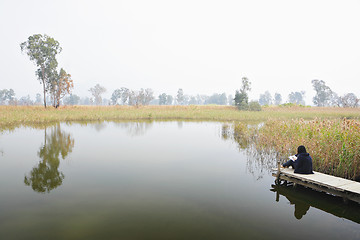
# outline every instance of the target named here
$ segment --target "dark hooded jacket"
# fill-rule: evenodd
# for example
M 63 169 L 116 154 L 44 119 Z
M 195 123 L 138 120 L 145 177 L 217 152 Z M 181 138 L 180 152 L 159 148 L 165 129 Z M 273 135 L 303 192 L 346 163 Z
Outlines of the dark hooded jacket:
M 297 160 L 294 163 L 295 168 L 294 173 L 307 174 L 313 174 L 312 161 L 312 159 L 308 152 L 307 154 L 306 152 L 304 153 L 300 153 L 295 156 L 297 156 Z

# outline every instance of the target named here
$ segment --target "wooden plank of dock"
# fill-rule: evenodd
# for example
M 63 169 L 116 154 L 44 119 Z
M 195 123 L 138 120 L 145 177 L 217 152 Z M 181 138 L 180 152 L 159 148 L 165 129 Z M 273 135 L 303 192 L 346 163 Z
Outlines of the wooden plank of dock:
M 294 173 L 294 169 L 290 168 L 282 168 L 273 170 L 278 171 L 272 174 L 280 178 L 280 179 L 292 182 L 298 184 L 320 191 L 324 191 L 331 194 L 343 197 L 345 199 L 349 199 L 356 202 L 360 203 L 360 183 L 346 179 L 314 171 L 314 174 L 300 174 Z

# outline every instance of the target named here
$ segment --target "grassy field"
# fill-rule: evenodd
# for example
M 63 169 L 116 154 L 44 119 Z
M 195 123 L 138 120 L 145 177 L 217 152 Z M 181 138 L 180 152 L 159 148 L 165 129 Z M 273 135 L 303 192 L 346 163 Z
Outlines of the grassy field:
M 240 111 L 231 106 L 214 106 L 210 105 L 203 106 L 191 105 L 189 106 L 142 106 L 138 107 L 128 106 L 67 106 L 56 109 L 52 107 L 45 108 L 40 106 L 31 106 L 27 107 L 19 106 L 0 106 L 0 128 L 3 129 L 10 126 L 28 125 L 64 121 L 92 121 L 115 120 L 139 120 L 143 119 L 160 120 L 191 120 L 214 121 L 265 121 L 271 119 L 296 119 L 300 118 L 307 119 L 321 118 L 326 119 L 343 118 L 360 119 L 360 109 L 330 108 L 304 107 L 269 107 L 263 108 L 263 111 L 254 112 L 246 111 Z

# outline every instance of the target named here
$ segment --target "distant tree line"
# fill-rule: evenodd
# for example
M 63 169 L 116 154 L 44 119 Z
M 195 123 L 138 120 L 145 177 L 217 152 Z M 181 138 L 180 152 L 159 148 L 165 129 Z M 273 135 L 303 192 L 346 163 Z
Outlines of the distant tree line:
M 340 96 L 329 88 L 323 80 L 316 80 L 316 79 L 311 82 L 316 93 L 313 99 L 313 103 L 315 106 L 322 107 L 332 106 L 343 107 L 358 107 L 360 99 L 353 93 L 348 93 Z M 265 93 L 259 95 L 259 104 L 263 106 L 266 105 L 278 105 L 282 104 L 282 98 L 281 94 L 277 93 L 276 92 L 273 98 L 269 91 L 265 91 Z M 287 103 L 291 103 L 299 105 L 305 105 L 305 91 L 298 92 L 291 92 L 288 96 Z
M 260 94 L 259 99 L 259 104 L 263 106 L 270 105 L 278 105 L 282 104 L 283 98 L 282 100 L 282 95 L 279 93 L 275 93 L 273 98 L 269 91 L 265 91 L 265 93 L 264 94 Z M 295 92 L 291 92 L 288 96 L 288 103 L 291 103 L 299 105 L 305 105 L 305 101 L 304 99 L 305 95 L 305 91 L 299 91 L 301 92 L 296 91 Z
M 111 104 L 114 105 L 134 105 L 132 106 L 155 104 L 158 105 L 201 105 L 208 104 L 227 105 L 230 100 L 230 104 L 233 100 L 231 96 L 227 97 L 225 93 L 220 94 L 216 93 L 210 96 L 204 95 L 199 95 L 199 94 L 195 96 L 184 94 L 183 89 L 179 89 L 175 97 L 166 93 L 162 93 L 156 98 L 154 97 L 154 93 L 152 89 L 148 88 L 147 89 L 133 90 L 123 87 L 122 88 L 114 90 L 111 97 Z
M 147 89 L 133 90 L 127 89 L 129 88 L 122 87 L 122 88 L 114 90 L 111 97 L 111 103 L 114 105 L 118 104 L 125 105 L 137 106 L 142 105 L 149 105 L 149 104 L 154 98 L 153 94 L 154 94 L 152 89 L 148 88 Z
M 241 85 L 239 89 L 235 91 L 235 97 L 221 93 L 215 93 L 211 96 L 196 94 L 198 95 L 186 95 L 181 87 L 178 90 L 175 97 L 166 93 L 162 93 L 155 99 L 153 90 L 149 88 L 137 90 L 132 90 L 124 87 L 114 90 L 110 99 L 103 99 L 102 95 L 106 92 L 106 88 L 98 84 L 88 90 L 92 96 L 83 98 L 71 93 L 74 86 L 70 75 L 62 67 L 58 72 L 57 68 L 58 64 L 56 57 L 62 50 L 58 41 L 46 35 L 34 34 L 28 38 L 28 40 L 20 44 L 21 51 L 27 54 L 37 67 L 35 74 L 38 79 L 43 86 L 43 97 L 38 93 L 34 102 L 29 95 L 16 99 L 14 89 L 6 89 L 0 90 L 0 105 L 40 105 L 42 101 L 44 106 L 51 105 L 57 108 L 60 104 L 71 105 L 129 105 L 134 106 L 154 104 L 163 105 L 204 105 L 208 104 L 225 105 L 232 105 L 241 110 L 261 110 L 261 106 L 268 105 L 280 105 L 283 101 L 281 94 L 275 93 L 273 97 L 268 90 L 259 96 L 259 101 L 249 101 L 248 93 L 251 91 L 251 83 L 247 77 L 241 78 Z M 349 93 L 339 96 L 328 87 L 323 80 L 315 80 L 311 82 L 316 93 L 313 99 L 314 106 L 322 107 L 327 106 L 350 107 L 358 107 L 359 103 L 359 98 L 353 93 Z M 299 105 L 305 105 L 305 91 L 295 91 L 288 95 L 287 102 Z
M 235 98 L 231 95 L 226 96 L 226 93 L 215 93 L 211 95 L 188 95 L 184 93 L 183 89 L 179 88 L 175 97 L 165 93 L 159 95 L 155 99 L 153 90 L 149 88 L 137 90 L 131 90 L 124 87 L 114 90 L 110 99 L 102 98 L 102 96 L 106 91 L 105 87 L 98 84 L 88 90 L 92 97 L 80 97 L 75 94 L 63 95 L 59 98 L 55 98 L 55 104 L 72 105 L 128 105 L 135 106 L 152 104 L 165 105 L 205 105 L 209 104 L 224 105 L 230 105 L 238 107 L 241 110 L 261 110 L 261 106 L 272 105 L 280 105 L 284 103 L 281 94 L 275 93 L 273 97 L 270 92 L 266 91 L 260 95 L 258 101 L 249 101 L 248 97 L 248 93 L 251 89 L 251 82 L 244 76 L 240 89 L 235 91 Z M 324 107 L 328 106 L 345 107 L 358 107 L 360 99 L 353 93 L 348 93 L 340 96 L 330 89 L 323 80 L 313 80 L 312 83 L 316 93 L 313 99 L 314 106 Z M 35 100 L 32 100 L 29 95 L 18 98 L 15 97 L 15 91 L 12 89 L 0 89 L 0 105 L 40 105 L 44 102 L 48 105 L 54 104 L 54 94 L 46 95 L 45 102 L 40 93 L 36 94 Z M 286 103 L 290 103 L 300 105 L 305 105 L 305 91 L 298 91 L 289 93 Z
M 313 87 L 316 93 L 316 94 L 313 98 L 313 103 L 317 106 L 323 107 L 324 106 L 328 106 L 349 107 L 358 107 L 359 103 L 359 98 L 353 93 L 349 93 L 345 94 L 342 96 L 340 96 L 329 88 L 323 80 L 312 80 Z
M 229 103 L 229 99 L 226 94 L 227 93 L 215 93 L 210 96 L 197 94 L 198 95 L 190 95 L 184 94 L 184 92 L 182 88 L 178 89 L 177 94 L 174 100 L 173 104 L 178 105 L 206 105 L 210 104 L 223 105 L 228 105 Z M 230 102 L 234 101 L 233 100 L 231 96 L 230 97 Z M 162 94 L 163 97 L 166 94 Z M 159 97 L 160 98 L 161 94 Z

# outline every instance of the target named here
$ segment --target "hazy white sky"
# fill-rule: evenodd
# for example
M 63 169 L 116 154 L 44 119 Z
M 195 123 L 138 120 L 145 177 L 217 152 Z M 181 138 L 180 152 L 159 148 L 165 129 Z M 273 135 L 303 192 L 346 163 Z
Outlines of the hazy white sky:
M 317 79 L 324 80 L 331 89 L 341 95 L 350 92 L 360 95 L 360 0 L 268 0 L 218 1 L 202 0 L 157 1 L 75 0 L 68 1 L 38 0 L 0 0 L 0 28 L 1 32 L 0 57 L 0 89 L 13 88 L 18 98 L 29 94 L 34 99 L 36 93 L 41 93 L 42 87 L 34 74 L 36 67 L 25 54 L 21 53 L 19 44 L 27 40 L 29 36 L 37 33 L 49 35 L 59 41 L 64 51 L 58 56 L 59 66 L 71 74 L 75 84 L 74 93 L 83 96 L 90 96 L 88 89 L 98 83 L 107 88 L 107 92 L 104 97 L 110 98 L 114 89 L 122 87 L 133 89 L 152 88 L 157 96 L 161 93 L 175 95 L 179 87 L 183 89 L 185 94 L 208 94 L 225 92 L 232 95 L 241 86 L 241 77 L 246 76 L 252 83 L 251 99 L 258 99 L 260 94 L 268 90 L 273 94 L 278 91 L 286 101 L 289 92 L 306 90 L 306 103 L 310 104 L 315 93 L 310 80 Z

